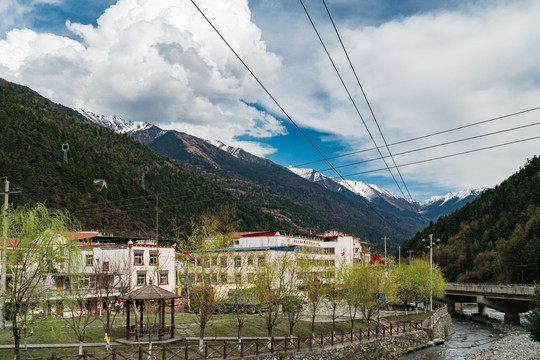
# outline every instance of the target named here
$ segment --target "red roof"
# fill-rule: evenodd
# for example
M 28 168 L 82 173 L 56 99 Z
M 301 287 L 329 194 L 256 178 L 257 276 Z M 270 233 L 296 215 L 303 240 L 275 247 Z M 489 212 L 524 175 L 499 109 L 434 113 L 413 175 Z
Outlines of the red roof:
M 275 235 L 279 232 L 275 231 L 261 231 L 257 232 L 236 233 L 241 235 L 238 237 L 242 237 L 244 238 L 248 237 L 267 236 L 277 236 Z

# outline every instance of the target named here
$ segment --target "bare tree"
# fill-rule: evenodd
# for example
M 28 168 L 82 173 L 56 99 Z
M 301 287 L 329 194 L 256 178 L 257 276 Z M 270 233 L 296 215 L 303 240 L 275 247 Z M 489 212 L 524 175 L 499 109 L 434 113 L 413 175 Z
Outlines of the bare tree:
M 79 350 L 78 354 L 82 355 L 85 336 L 88 327 L 97 320 L 96 314 L 92 314 L 92 310 L 95 306 L 95 281 L 92 277 L 74 269 L 68 273 L 68 277 L 71 283 L 70 289 L 65 289 L 63 296 L 62 303 L 70 312 L 62 318 L 67 322 L 68 326 L 72 329 L 79 343 Z
M 104 258 L 102 259 L 97 259 L 94 268 L 94 275 L 96 286 L 96 293 L 97 297 L 101 303 L 100 306 L 101 314 L 100 319 L 104 332 L 109 340 L 111 337 L 111 331 L 118 314 L 121 310 L 124 317 L 125 310 L 119 301 L 120 298 L 127 294 L 129 287 L 129 278 L 126 274 L 130 271 L 126 259 L 114 259 Z M 107 342 L 107 350 L 110 350 L 110 346 Z

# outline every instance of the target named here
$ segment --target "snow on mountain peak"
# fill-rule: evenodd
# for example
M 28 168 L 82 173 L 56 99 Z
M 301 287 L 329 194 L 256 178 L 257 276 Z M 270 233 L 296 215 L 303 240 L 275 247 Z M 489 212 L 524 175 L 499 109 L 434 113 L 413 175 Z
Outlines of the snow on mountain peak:
M 454 201 L 460 201 L 467 198 L 471 196 L 477 196 L 486 190 L 486 188 L 481 188 L 477 189 L 470 189 L 462 190 L 458 192 L 450 192 L 443 196 L 433 196 L 424 201 L 420 203 L 423 207 L 427 206 L 436 202 L 441 202 L 440 206 L 441 205 L 449 201 L 453 200 Z
M 116 115 L 110 115 L 106 116 L 102 115 L 97 115 L 89 111 L 81 109 L 75 109 L 79 112 L 92 122 L 98 125 L 112 130 L 118 133 L 123 134 L 130 133 L 138 131 L 143 131 L 151 127 L 152 125 L 148 123 L 144 122 L 128 122 Z

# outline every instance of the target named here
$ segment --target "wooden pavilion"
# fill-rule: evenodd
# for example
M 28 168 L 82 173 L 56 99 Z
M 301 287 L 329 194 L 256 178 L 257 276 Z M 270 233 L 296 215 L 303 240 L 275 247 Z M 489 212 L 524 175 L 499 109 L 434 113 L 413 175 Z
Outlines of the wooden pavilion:
M 163 336 L 168 333 L 170 334 L 170 339 L 174 338 L 175 325 L 174 322 L 174 305 L 175 299 L 181 297 L 177 295 L 151 283 L 148 285 L 133 291 L 121 298 L 126 301 L 127 316 L 126 339 L 130 340 L 132 332 L 138 336 L 143 335 L 153 335 L 151 330 L 145 334 L 143 321 L 144 307 L 145 302 L 150 301 L 155 301 L 158 303 L 159 319 L 157 329 L 158 340 L 161 341 Z M 135 325 L 130 325 L 130 308 L 133 303 L 140 309 L 139 324 L 139 328 Z M 170 301 L 171 323 L 168 329 L 165 325 L 165 309 L 167 301 Z

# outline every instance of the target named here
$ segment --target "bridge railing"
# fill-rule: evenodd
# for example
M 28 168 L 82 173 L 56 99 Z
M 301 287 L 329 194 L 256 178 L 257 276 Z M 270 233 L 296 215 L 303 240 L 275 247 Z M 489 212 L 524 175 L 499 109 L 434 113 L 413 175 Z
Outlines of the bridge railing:
M 448 283 L 446 290 L 449 291 L 459 291 L 475 293 L 494 294 L 522 295 L 529 296 L 534 296 L 534 288 L 538 285 L 530 284 L 499 284 L 477 283 Z

